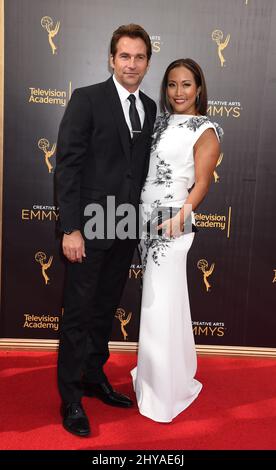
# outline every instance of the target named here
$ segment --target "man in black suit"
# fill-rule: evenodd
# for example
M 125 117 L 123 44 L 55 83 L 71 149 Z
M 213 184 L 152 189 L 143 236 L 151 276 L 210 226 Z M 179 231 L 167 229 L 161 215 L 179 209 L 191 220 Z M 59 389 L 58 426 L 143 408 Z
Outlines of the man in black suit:
M 74 90 L 60 126 L 57 149 L 56 182 L 57 197 L 60 210 L 60 228 L 63 233 L 62 246 L 67 263 L 64 298 L 64 312 L 61 330 L 58 364 L 58 383 L 62 401 L 63 426 L 68 431 L 79 436 L 86 436 L 90 434 L 89 422 L 81 403 L 82 395 L 95 396 L 111 406 L 129 407 L 133 404 L 131 400 L 113 389 L 103 371 L 103 367 L 109 356 L 108 343 L 111 334 L 113 318 L 119 303 L 137 240 L 128 238 L 124 239 L 118 235 L 112 237 L 105 233 L 103 238 L 87 236 L 85 210 L 90 203 L 98 203 L 103 209 L 105 223 L 110 215 L 108 211 L 107 196 L 114 196 L 116 209 L 122 204 L 128 203 L 138 209 L 140 194 L 148 170 L 151 135 L 156 114 L 156 104 L 138 88 L 148 68 L 152 51 L 150 39 L 145 30 L 136 24 L 120 26 L 113 34 L 110 46 L 110 64 L 115 73 L 105 82 Z

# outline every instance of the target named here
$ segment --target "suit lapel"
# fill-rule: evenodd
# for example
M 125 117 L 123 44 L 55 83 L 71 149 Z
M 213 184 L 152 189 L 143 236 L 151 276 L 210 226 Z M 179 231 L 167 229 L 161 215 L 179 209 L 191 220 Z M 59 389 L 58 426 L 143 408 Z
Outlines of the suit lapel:
M 140 91 L 139 95 L 144 107 L 145 113 L 145 118 L 142 131 L 144 130 L 146 119 L 148 119 L 149 127 L 151 129 L 153 128 L 154 120 L 149 107 L 148 102 L 146 99 L 145 94 Z
M 124 114 L 119 96 L 112 78 L 111 76 L 106 82 L 108 95 L 114 120 L 118 129 L 124 152 L 128 159 L 130 158 L 130 134 L 129 129 L 125 120 Z

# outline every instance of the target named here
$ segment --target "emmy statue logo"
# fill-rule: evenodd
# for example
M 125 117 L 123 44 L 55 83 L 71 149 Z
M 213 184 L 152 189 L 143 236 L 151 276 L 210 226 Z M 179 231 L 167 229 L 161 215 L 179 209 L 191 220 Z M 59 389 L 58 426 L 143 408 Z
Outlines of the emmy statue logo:
M 207 278 L 213 273 L 215 265 L 215 263 L 212 263 L 212 264 L 208 270 L 208 263 L 206 260 L 202 259 L 198 261 L 197 266 L 202 272 L 203 274 L 203 279 L 206 289 L 207 293 L 208 292 L 211 286 L 208 281 Z
M 48 34 L 48 38 L 51 49 L 53 54 L 56 54 L 57 48 L 53 41 L 53 38 L 58 34 L 60 26 L 60 21 L 57 22 L 55 27 L 53 28 L 54 23 L 53 22 L 52 18 L 48 16 L 44 16 L 41 20 L 41 26 L 46 30 Z
M 274 271 L 274 276 L 272 282 L 273 283 L 275 283 L 276 281 L 276 268 Z
M 227 46 L 229 42 L 230 38 L 230 34 L 229 33 L 224 41 L 225 42 L 221 42 L 223 38 L 223 32 L 220 30 L 214 30 L 212 33 L 212 40 L 215 41 L 218 47 L 218 54 L 220 61 L 221 67 L 223 67 L 225 62 L 225 58 L 223 57 L 222 52 Z
M 120 321 L 121 327 L 121 331 L 123 335 L 124 339 L 124 341 L 126 341 L 128 334 L 125 329 L 125 327 L 130 321 L 132 316 L 132 312 L 129 312 L 129 313 L 126 318 L 126 313 L 124 309 L 120 308 L 118 308 L 115 314 L 115 318 L 116 318 Z
M 44 152 L 45 162 L 46 165 L 49 173 L 52 173 L 53 167 L 49 160 L 54 154 L 56 149 L 56 144 L 53 144 L 51 149 L 48 148 L 50 148 L 50 144 L 48 140 L 45 138 L 41 138 L 38 142 L 38 148 Z
M 213 174 L 215 182 L 216 183 L 220 182 L 219 181 L 219 177 L 220 178 L 216 170 L 214 170 Z M 222 154 L 221 152 L 218 160 L 216 164 L 216 168 L 220 165 L 223 159 L 223 152 Z
M 41 265 L 41 269 L 42 275 L 45 281 L 45 284 L 48 285 L 50 279 L 45 271 L 49 269 L 52 264 L 53 258 L 51 255 L 47 263 L 46 260 L 46 254 L 43 252 L 37 252 L 35 255 L 35 261 L 39 263 Z

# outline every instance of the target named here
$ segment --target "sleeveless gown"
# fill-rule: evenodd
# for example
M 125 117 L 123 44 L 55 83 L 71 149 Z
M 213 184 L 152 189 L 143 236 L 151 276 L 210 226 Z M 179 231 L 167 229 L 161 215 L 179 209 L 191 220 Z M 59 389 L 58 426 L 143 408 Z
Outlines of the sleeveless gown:
M 174 239 L 169 239 L 162 236 L 152 239 L 144 236 L 139 244 L 143 269 L 143 283 L 138 358 L 137 367 L 131 371 L 134 388 L 140 413 L 145 416 L 159 422 L 169 422 L 193 402 L 201 390 L 202 384 L 194 378 L 197 366 L 197 360 L 191 320 L 186 270 L 186 259 L 195 234 L 191 232 Z M 213 124 L 207 116 L 177 115 L 164 114 L 157 119 L 154 130 L 151 151 L 149 171 L 141 196 L 143 222 L 148 220 L 152 211 L 159 206 L 182 207 L 195 180 L 193 148 L 197 140 L 206 129 L 213 128 L 219 139 L 223 131 L 217 124 Z

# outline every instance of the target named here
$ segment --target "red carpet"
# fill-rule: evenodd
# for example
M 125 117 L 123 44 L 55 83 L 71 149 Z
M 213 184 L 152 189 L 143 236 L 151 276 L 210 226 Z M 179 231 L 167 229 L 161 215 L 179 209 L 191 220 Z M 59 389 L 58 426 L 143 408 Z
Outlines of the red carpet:
M 85 398 L 83 402 L 91 423 L 93 434 L 90 438 L 79 438 L 69 434 L 62 428 L 59 410 L 60 401 L 56 385 L 56 353 L 0 351 L 1 377 L 0 383 L 1 423 L 0 449 L 24 450 L 31 449 L 74 449 L 78 450 L 151 449 L 215 450 L 224 449 L 276 449 L 276 360 L 270 359 L 215 357 L 199 356 L 198 378 L 203 384 L 203 390 L 196 401 L 170 424 L 155 423 L 139 414 L 137 408 L 123 410 L 110 407 L 93 398 Z M 134 397 L 129 372 L 136 362 L 136 354 L 123 354 L 113 353 L 105 370 L 112 384 L 122 392 Z

